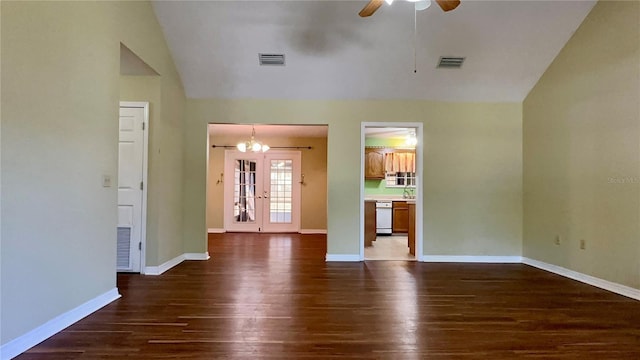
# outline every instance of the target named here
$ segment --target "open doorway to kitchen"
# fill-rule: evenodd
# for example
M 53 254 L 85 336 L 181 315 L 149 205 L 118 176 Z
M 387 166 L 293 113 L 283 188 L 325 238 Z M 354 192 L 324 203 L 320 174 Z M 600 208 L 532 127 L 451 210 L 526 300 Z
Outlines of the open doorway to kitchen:
M 421 123 L 363 123 L 361 131 L 362 150 L 361 155 L 361 228 L 360 255 L 362 260 L 422 260 L 422 220 L 422 190 L 421 192 L 423 140 Z

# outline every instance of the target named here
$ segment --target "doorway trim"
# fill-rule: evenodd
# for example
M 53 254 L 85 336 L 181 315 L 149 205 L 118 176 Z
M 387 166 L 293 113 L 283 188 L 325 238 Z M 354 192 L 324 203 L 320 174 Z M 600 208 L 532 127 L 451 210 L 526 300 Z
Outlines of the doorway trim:
M 121 107 L 134 108 L 142 108 L 144 113 L 144 119 L 143 144 L 142 174 L 143 180 L 142 192 L 140 240 L 141 244 L 140 255 L 140 274 L 145 274 L 146 264 L 146 234 L 147 216 L 148 166 L 149 142 L 150 121 L 149 110 L 149 102 L 142 102 L 120 101 L 119 106 Z
M 415 227 L 416 235 L 416 261 L 420 262 L 424 262 L 423 243 L 423 205 L 424 189 L 423 184 L 424 180 L 423 175 L 424 149 L 423 122 L 361 122 L 360 157 L 360 189 L 359 212 L 359 255 L 360 261 L 364 261 L 365 254 L 364 249 L 364 208 L 365 192 L 364 167 L 365 159 L 364 155 L 365 147 L 365 129 L 368 127 L 386 127 L 409 128 L 415 128 L 418 142 L 416 146 L 416 152 L 418 159 L 416 166 L 416 188 L 417 192 L 416 199 L 416 222 Z

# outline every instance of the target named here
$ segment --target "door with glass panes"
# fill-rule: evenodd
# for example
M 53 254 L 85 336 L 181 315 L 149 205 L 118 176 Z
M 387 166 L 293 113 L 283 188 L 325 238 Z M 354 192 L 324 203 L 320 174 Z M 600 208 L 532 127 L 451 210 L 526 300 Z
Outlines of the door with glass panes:
M 236 150 L 226 150 L 225 155 L 224 208 L 225 230 L 236 232 L 298 232 L 300 220 L 300 201 L 301 155 L 300 151 L 275 151 L 271 150 L 266 153 L 241 152 Z

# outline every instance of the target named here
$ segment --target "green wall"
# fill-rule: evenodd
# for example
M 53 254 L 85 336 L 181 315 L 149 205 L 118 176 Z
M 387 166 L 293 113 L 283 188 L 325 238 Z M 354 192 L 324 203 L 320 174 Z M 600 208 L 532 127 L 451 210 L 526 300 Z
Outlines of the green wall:
M 520 256 L 522 240 L 522 120 L 521 103 L 452 103 L 421 101 L 298 101 L 276 100 L 223 100 L 189 99 L 187 103 L 185 157 L 185 182 L 184 235 L 186 252 L 202 252 L 206 245 L 206 229 L 207 123 L 321 124 L 328 124 L 328 253 L 357 255 L 359 251 L 360 170 L 362 145 L 359 140 L 362 122 L 387 122 L 390 118 L 402 122 L 422 122 L 427 146 L 422 157 L 425 170 L 424 189 L 424 243 L 425 255 L 489 255 Z
M 156 208 L 148 223 L 150 231 L 148 265 L 158 265 L 183 253 L 182 235 L 183 122 L 185 99 L 181 83 L 150 2 L 53 2 L 1 1 L 1 117 L 2 121 L 1 152 L 1 287 L 0 341 L 3 345 L 56 317 L 102 295 L 114 293 L 116 285 L 117 188 L 101 186 L 103 174 L 117 180 L 118 136 L 118 113 L 121 87 L 119 70 L 121 41 L 160 74 L 156 97 L 161 100 L 151 126 L 150 182 L 149 204 Z
M 524 101 L 523 119 L 524 169 L 524 256 L 632 287 L 640 288 L 640 110 L 638 103 L 640 96 L 640 3 L 636 1 L 602 1 L 597 4 Z M 585 240 L 586 249 L 580 250 L 580 240 Z M 562 239 L 558 246 L 554 242 L 557 235 Z

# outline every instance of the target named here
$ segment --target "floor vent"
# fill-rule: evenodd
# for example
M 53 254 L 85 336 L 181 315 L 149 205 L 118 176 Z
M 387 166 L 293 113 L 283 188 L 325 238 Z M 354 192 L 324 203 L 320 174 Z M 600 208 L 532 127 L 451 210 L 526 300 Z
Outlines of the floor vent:
M 131 227 L 117 227 L 117 269 L 129 269 L 131 265 L 130 264 L 130 257 L 131 235 Z
M 284 54 L 258 54 L 259 56 L 259 64 L 262 65 L 285 65 L 285 58 Z
M 464 57 L 440 57 L 437 67 L 438 68 L 460 68 L 462 65 L 465 59 Z

